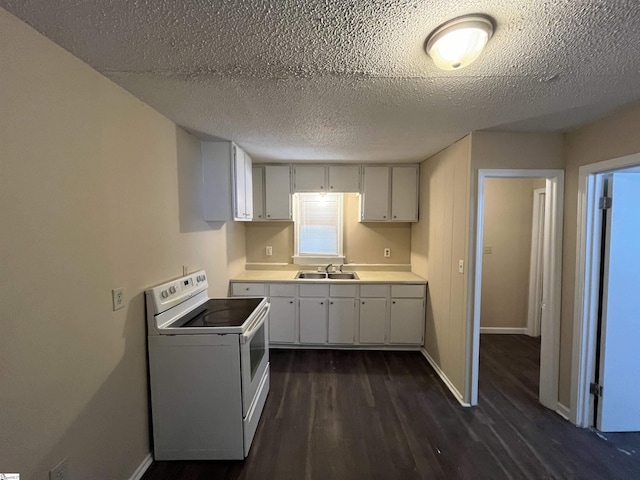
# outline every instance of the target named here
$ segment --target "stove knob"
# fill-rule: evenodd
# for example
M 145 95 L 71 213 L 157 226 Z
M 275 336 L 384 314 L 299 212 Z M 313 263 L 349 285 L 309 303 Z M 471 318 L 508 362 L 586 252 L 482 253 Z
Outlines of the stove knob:
M 171 286 L 169 290 L 169 291 L 171 294 L 175 294 L 176 293 L 176 289 L 175 286 Z
M 161 292 L 162 299 L 163 298 L 167 298 L 168 296 L 169 295 L 167 290 L 165 290 Z

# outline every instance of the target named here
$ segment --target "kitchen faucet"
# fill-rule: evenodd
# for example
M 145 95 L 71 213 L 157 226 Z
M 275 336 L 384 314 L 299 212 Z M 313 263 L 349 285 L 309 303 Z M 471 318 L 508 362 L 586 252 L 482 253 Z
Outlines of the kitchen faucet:
M 329 273 L 329 269 L 332 267 L 332 263 L 328 264 L 325 268 L 325 272 L 328 274 Z

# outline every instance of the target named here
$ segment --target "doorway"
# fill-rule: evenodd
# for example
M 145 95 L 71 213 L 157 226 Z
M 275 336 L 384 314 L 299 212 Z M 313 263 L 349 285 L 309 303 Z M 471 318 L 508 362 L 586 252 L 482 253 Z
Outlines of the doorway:
M 575 319 L 572 383 L 572 418 L 579 427 L 594 427 L 602 431 L 640 431 L 640 411 L 636 399 L 640 391 L 637 380 L 640 375 L 637 346 L 640 341 L 640 306 L 637 302 L 637 287 L 640 283 L 640 255 L 637 250 L 637 239 L 640 234 L 640 217 L 637 206 L 640 201 L 640 153 L 580 167 L 579 198 L 584 199 L 579 205 L 576 274 Z
M 545 183 L 544 220 L 543 263 L 541 330 L 542 337 L 541 346 L 539 401 L 555 411 L 558 407 L 558 383 L 560 307 L 561 260 L 563 200 L 564 172 L 560 170 L 489 170 L 479 169 L 478 174 L 478 186 L 474 249 L 470 256 L 474 261 L 474 273 L 469 277 L 472 284 L 472 307 L 469 337 L 471 339 L 468 360 L 469 369 L 467 375 L 468 387 L 471 394 L 470 405 L 478 405 L 478 381 L 483 257 L 484 199 L 485 181 L 490 178 L 545 178 Z

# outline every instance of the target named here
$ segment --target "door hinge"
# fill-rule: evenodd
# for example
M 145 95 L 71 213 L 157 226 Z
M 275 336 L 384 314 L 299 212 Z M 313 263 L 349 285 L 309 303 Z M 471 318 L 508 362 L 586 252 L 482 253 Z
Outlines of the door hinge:
M 601 197 L 599 200 L 599 209 L 610 209 L 612 206 L 612 197 L 608 197 L 604 196 L 606 197 Z
M 596 383 L 590 383 L 590 388 L 589 390 L 590 394 L 600 397 L 602 397 L 603 391 L 603 386 Z

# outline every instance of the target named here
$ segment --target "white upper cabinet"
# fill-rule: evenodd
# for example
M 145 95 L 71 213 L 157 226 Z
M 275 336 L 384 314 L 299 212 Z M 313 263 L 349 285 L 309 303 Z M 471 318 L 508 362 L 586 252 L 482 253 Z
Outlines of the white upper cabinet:
M 330 165 L 328 168 L 328 192 L 360 192 L 360 165 Z
M 363 183 L 360 210 L 360 220 L 366 222 L 384 222 L 389 221 L 414 222 L 418 220 L 418 197 L 419 165 L 387 166 L 365 166 L 363 168 Z
M 411 166 L 404 166 L 392 167 L 391 207 L 391 217 L 392 221 L 416 222 L 418 219 L 418 193 L 419 169 L 416 164 Z
M 253 199 L 254 221 L 289 221 L 292 219 L 291 208 L 291 182 L 290 175 L 291 169 L 289 165 L 267 165 L 253 167 L 253 180 L 254 184 L 253 193 L 254 197 Z
M 331 192 L 335 193 L 346 192 L 360 192 L 360 165 L 294 165 L 294 192 Z
M 291 191 L 290 166 L 265 166 L 265 209 L 267 220 L 292 220 L 291 207 Z
M 202 142 L 203 188 L 203 213 L 205 221 L 227 221 L 231 220 L 248 221 L 252 219 L 253 209 L 252 160 L 241 148 L 231 142 Z
M 363 166 L 363 188 L 361 198 L 361 221 L 389 221 L 390 181 L 390 168 L 386 166 Z
M 326 183 L 325 173 L 327 169 L 323 166 L 311 165 L 295 165 L 293 169 L 294 181 L 294 192 L 319 192 L 328 191 L 325 187 Z
M 254 166 L 252 170 L 253 205 L 253 221 L 260 221 L 265 219 L 265 214 L 264 205 L 265 201 L 264 196 L 264 167 L 258 166 Z

